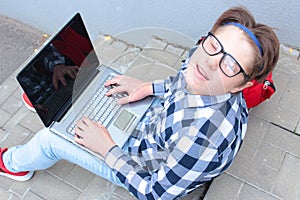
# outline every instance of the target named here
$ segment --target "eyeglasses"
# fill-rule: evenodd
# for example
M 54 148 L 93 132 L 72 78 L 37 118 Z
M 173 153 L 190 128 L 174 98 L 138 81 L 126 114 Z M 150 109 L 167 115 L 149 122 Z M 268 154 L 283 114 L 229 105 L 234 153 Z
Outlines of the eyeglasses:
M 242 73 L 246 79 L 250 76 L 247 74 L 238 62 L 233 56 L 226 52 L 225 51 L 221 43 L 217 38 L 217 37 L 210 32 L 209 32 L 206 38 L 203 40 L 202 45 L 203 50 L 210 56 L 214 56 L 220 53 L 223 53 L 223 55 L 221 59 L 220 58 L 219 66 L 222 72 L 228 77 L 233 77 L 239 74 L 240 73 Z

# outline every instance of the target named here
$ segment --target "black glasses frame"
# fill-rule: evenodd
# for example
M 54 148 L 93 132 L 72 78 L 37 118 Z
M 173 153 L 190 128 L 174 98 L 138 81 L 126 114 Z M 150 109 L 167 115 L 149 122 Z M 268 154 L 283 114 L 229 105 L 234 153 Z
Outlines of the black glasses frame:
M 249 76 L 244 70 L 235 58 L 230 54 L 225 51 L 223 46 L 221 42 L 219 40 L 213 33 L 209 32 L 208 33 L 208 34 L 204 39 L 202 42 L 202 47 L 206 54 L 208 54 L 210 56 L 214 56 L 220 54 L 218 53 L 223 53 L 223 55 L 221 59 L 220 58 L 219 66 L 221 70 L 227 77 L 231 78 L 241 73 L 244 75 L 245 79 L 248 79 Z M 232 58 L 237 64 L 240 70 L 235 74 L 233 75 L 227 75 L 222 68 L 221 65 L 222 62 L 226 55 Z M 211 54 L 205 49 L 204 44 L 209 36 L 212 36 L 219 44 L 221 48 L 220 51 L 217 52 L 213 54 Z

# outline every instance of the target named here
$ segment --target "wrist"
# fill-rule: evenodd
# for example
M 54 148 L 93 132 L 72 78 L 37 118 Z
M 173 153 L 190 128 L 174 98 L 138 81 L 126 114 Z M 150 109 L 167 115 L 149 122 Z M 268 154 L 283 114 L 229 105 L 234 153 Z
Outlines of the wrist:
M 110 143 L 108 143 L 104 146 L 102 147 L 104 148 L 100 148 L 100 151 L 98 153 L 102 155 L 103 157 L 107 157 L 106 156 L 110 151 L 116 147 L 118 146 L 114 143 L 108 142 Z
M 153 89 L 152 82 L 146 82 L 144 85 L 144 89 L 145 93 L 149 96 L 149 95 L 153 95 Z

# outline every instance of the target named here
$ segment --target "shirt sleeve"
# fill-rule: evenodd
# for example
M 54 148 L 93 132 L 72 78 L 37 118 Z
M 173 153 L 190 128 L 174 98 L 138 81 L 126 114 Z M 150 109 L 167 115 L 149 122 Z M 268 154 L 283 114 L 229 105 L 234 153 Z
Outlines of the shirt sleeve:
M 189 136 L 179 137 L 177 144 L 171 151 L 167 159 L 163 162 L 161 164 L 159 169 L 153 172 L 149 172 L 141 167 L 135 162 L 119 148 L 113 148 L 107 155 L 105 159 L 106 163 L 113 169 L 119 178 L 128 188 L 131 193 L 139 199 L 173 199 L 186 193 L 190 190 L 200 185 L 207 180 L 208 182 L 214 175 L 214 168 L 219 165 L 219 157 L 217 149 L 209 141 L 204 138 L 200 138 Z
M 153 91 L 153 95 L 158 96 L 162 96 L 169 90 L 174 79 L 173 75 L 172 77 L 171 75 L 170 77 L 164 80 L 157 80 L 152 82 Z

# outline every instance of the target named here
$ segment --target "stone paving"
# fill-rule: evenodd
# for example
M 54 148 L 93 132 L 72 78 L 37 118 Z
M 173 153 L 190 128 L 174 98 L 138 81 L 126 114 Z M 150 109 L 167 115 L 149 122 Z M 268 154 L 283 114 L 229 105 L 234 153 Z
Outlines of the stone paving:
M 277 91 L 271 99 L 258 107 L 250 111 L 250 117 L 249 128 L 243 145 L 233 165 L 222 175 L 213 181 L 206 194 L 205 188 L 197 189 L 182 200 L 188 200 L 205 199 L 210 200 L 249 199 L 257 199 L 272 200 L 285 199 L 289 200 L 300 199 L 300 129 L 299 125 L 300 111 L 299 101 L 300 91 L 298 87 L 300 83 L 300 64 L 297 59 L 282 48 L 279 64 L 274 73 L 274 78 L 276 82 Z M 33 178 L 26 182 L 16 182 L 0 176 L 0 199 L 28 199 L 32 200 L 53 199 L 108 199 L 112 200 L 135 199 L 127 191 L 108 182 L 75 165 L 64 161 L 60 161 L 48 170 L 36 172 Z M 109 65 L 121 72 L 146 80 L 160 79 L 176 72 L 180 66 L 181 61 L 187 54 L 189 47 L 184 47 L 154 36 L 143 48 L 107 35 L 100 35 L 95 45 L 101 63 Z M 0 146 L 13 146 L 28 141 L 42 126 L 36 114 L 26 109 L 21 100 L 21 90 L 15 79 L 16 71 L 0 87 Z

